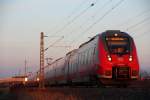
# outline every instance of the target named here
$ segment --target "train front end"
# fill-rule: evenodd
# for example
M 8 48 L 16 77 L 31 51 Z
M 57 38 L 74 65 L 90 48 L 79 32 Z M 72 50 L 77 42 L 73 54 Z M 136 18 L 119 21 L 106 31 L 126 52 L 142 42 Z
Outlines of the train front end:
M 100 80 L 103 84 L 127 84 L 133 80 L 137 80 L 139 77 L 139 66 L 137 54 L 135 44 L 132 37 L 127 34 L 128 33 L 117 31 L 107 31 L 103 33 L 102 33 L 99 39 L 99 53 L 98 55 L 99 61 L 98 76 Z

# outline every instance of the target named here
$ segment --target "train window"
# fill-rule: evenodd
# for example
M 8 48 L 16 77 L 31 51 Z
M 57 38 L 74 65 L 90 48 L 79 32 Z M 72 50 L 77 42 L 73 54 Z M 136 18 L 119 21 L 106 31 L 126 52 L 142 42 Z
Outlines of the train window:
M 93 53 L 95 56 L 95 51 L 96 47 L 94 47 L 94 53 Z
M 82 54 L 80 52 L 80 65 L 82 65 Z
M 85 54 L 85 52 L 83 52 L 83 63 L 85 66 L 86 61 L 85 63 L 85 57 L 86 59 Z
M 84 55 L 82 51 L 82 66 L 84 63 Z
M 80 52 L 80 65 L 82 65 L 82 54 Z
M 85 53 L 83 51 L 83 66 L 85 63 Z
M 91 49 L 89 49 L 88 56 L 89 56 L 88 61 L 90 65 L 91 63 Z
M 71 63 L 71 72 L 73 72 L 73 63 Z
M 72 72 L 74 72 L 74 62 L 72 65 Z
M 88 50 L 86 50 L 86 57 L 85 61 L 86 59 L 86 64 L 88 64 L 88 58 L 89 58 L 88 54 Z
M 77 56 L 79 57 L 78 62 L 80 66 L 81 59 L 80 54 Z
M 88 54 L 88 64 L 91 64 L 91 49 L 89 49 Z
M 106 39 L 109 52 L 113 54 L 124 54 L 129 53 L 130 50 L 129 41 L 127 37 L 107 37 Z
M 84 64 L 86 64 L 86 52 L 84 52 Z
M 85 65 L 85 60 L 86 56 L 85 58 L 85 52 L 83 52 L 83 65 Z
M 86 61 L 87 57 L 87 52 L 85 50 L 85 59 L 84 60 L 86 65 L 87 63 L 87 59 Z
M 93 51 L 94 51 L 92 47 L 91 50 L 91 62 L 90 60 L 91 64 L 93 64 Z
M 86 64 L 88 64 L 88 56 L 89 58 L 88 53 L 88 49 L 86 52 Z
M 72 64 L 70 60 L 69 68 L 69 72 L 71 72 L 71 70 Z
M 87 64 L 89 64 L 89 60 L 90 56 L 89 53 L 89 49 L 87 52 Z
M 81 66 L 81 52 L 79 55 L 79 63 Z
M 95 61 L 96 49 L 96 47 L 94 47 L 93 56 L 93 63 Z
M 81 52 L 81 62 L 80 60 L 82 66 L 83 62 L 83 54 Z
M 83 53 L 81 53 L 81 65 L 83 65 Z
M 79 53 L 78 55 L 77 59 L 78 58 L 77 65 L 79 68 L 80 62 L 79 64 L 80 59 L 79 58 Z

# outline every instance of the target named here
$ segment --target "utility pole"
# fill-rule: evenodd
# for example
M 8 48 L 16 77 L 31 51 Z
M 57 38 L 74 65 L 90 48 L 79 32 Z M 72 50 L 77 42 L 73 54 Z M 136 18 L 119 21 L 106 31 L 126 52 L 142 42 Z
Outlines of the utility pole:
M 24 64 L 25 62 L 25 70 L 24 75 L 27 76 L 27 61 L 26 58 Z
M 22 75 L 21 74 L 21 69 L 19 69 L 18 76 Z
M 44 50 L 45 52 L 44 47 L 44 34 L 45 33 L 41 32 L 40 43 L 40 81 L 39 86 L 40 88 L 44 88 Z

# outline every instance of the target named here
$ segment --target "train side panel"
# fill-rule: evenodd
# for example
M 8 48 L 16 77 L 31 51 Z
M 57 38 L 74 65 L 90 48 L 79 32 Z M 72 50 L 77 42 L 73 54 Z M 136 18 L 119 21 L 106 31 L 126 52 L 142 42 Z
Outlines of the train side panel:
M 71 57 L 69 61 L 70 61 L 69 64 L 69 75 L 70 79 L 74 82 L 89 82 L 91 81 L 94 76 L 95 78 L 96 65 L 97 61 L 96 63 L 98 56 L 97 58 L 97 53 L 98 49 L 97 51 L 98 47 L 97 49 L 98 45 L 97 47 L 98 43 L 98 37 L 97 37 L 93 39 L 79 48 L 77 53 Z

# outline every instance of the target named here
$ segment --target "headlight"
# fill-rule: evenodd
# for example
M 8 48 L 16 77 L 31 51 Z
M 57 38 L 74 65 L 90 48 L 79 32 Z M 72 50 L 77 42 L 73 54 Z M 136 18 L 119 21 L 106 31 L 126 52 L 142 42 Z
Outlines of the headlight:
M 131 55 L 129 58 L 129 61 L 132 61 L 133 60 Z
M 107 54 L 108 61 L 111 61 L 112 59 L 109 54 L 108 56 Z

